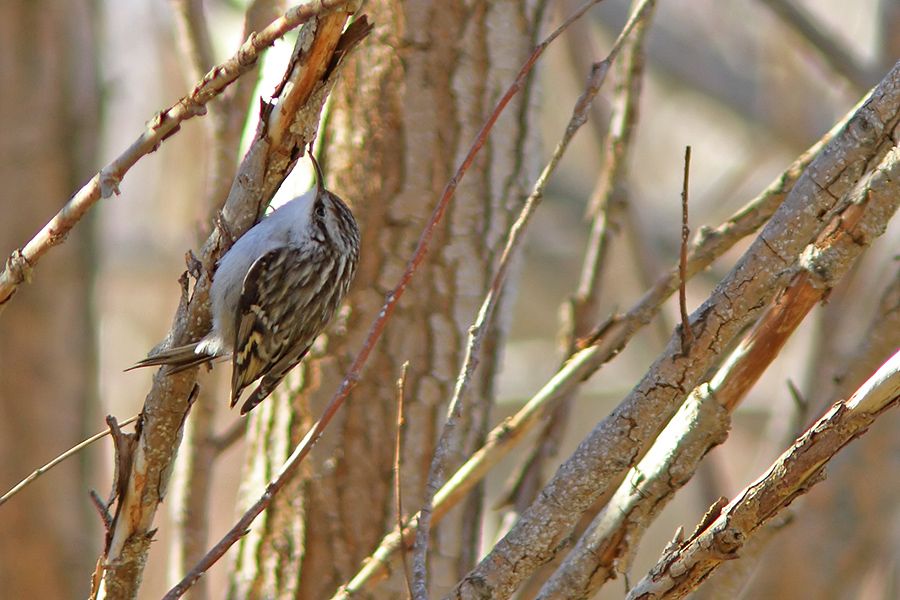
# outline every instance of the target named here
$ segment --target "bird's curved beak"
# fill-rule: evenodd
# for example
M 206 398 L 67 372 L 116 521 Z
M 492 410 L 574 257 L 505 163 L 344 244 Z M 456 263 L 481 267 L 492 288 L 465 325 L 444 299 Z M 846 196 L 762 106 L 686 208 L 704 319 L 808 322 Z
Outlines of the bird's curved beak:
M 321 194 L 325 192 L 324 176 L 319 164 L 316 159 L 311 149 L 308 154 L 313 165 L 316 175 L 316 182 L 317 194 Z

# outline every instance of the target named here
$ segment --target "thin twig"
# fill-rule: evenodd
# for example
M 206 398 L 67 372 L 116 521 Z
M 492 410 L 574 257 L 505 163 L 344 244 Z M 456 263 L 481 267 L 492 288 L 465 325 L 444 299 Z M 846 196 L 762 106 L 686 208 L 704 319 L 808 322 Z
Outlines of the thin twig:
M 183 121 L 206 113 L 206 104 L 242 75 L 253 67 L 262 52 L 289 31 L 316 16 L 347 4 L 354 0 L 320 0 L 293 7 L 260 32 L 250 35 L 237 52 L 231 58 L 215 67 L 189 93 L 169 108 L 159 112 L 148 122 L 145 130 L 125 151 L 95 174 L 27 244 L 10 255 L 0 276 L 0 314 L 21 283 L 29 281 L 36 264 L 49 249 L 63 242 L 69 232 L 95 203 L 116 193 L 121 180 L 140 158 L 158 148 L 163 141 L 178 131 Z
M 680 253 L 679 270 L 680 279 L 679 286 L 679 304 L 681 320 L 681 337 L 682 351 L 687 354 L 694 339 L 686 304 L 686 282 L 687 260 L 690 231 L 688 223 L 688 197 L 691 147 L 686 145 L 684 159 L 683 186 L 681 196 L 681 207 L 682 219 Z
M 620 51 L 625 40 L 646 9 L 653 4 L 652 0 L 646 0 L 623 29 L 606 58 L 593 64 L 585 90 L 577 100 L 566 128 L 549 161 L 538 178 L 518 217 L 511 228 L 490 288 L 482 304 L 475 322 L 470 329 L 465 356 L 457 378 L 446 421 L 430 466 L 423 503 L 420 510 L 413 556 L 413 586 L 415 600 L 427 600 L 427 556 L 433 499 L 443 480 L 443 473 L 450 449 L 453 433 L 463 409 L 463 397 L 479 362 L 482 343 L 502 291 L 511 260 L 518 250 L 532 216 L 542 200 L 546 185 L 575 134 L 586 121 L 593 100 L 605 80 L 609 67 Z M 590 0 L 571 16 L 547 39 L 556 37 L 600 0 Z
M 398 283 L 388 295 L 377 317 L 371 326 L 364 342 L 341 383 L 324 409 L 319 419 L 297 446 L 258 500 L 246 510 L 231 529 L 207 553 L 182 580 L 165 595 L 165 600 L 173 600 L 183 595 L 185 591 L 235 543 L 241 538 L 258 515 L 267 508 L 275 494 L 291 479 L 297 468 L 316 443 L 359 379 L 361 371 L 413 276 L 427 255 L 430 242 L 449 205 L 461 180 L 484 145 L 497 120 L 516 93 L 523 87 L 530 72 L 546 48 L 563 30 L 558 28 L 536 47 L 520 69 L 516 77 L 494 108 L 477 135 L 465 157 L 447 184 Z M 582 10 L 599 1 L 593 0 Z
M 68 458 L 76 454 L 91 444 L 103 438 L 111 433 L 111 429 L 108 428 L 86 439 L 58 456 L 43 466 L 37 469 L 11 489 L 0 498 L 0 506 L 6 502 L 18 493 L 24 488 L 42 475 Z M 120 423 L 121 427 L 135 422 L 141 415 L 136 415 Z
M 89 497 L 93 505 L 97 511 L 106 532 L 110 530 L 112 523 L 112 518 L 109 513 L 108 507 L 96 491 L 92 489 L 89 492 Z
M 401 536 L 401 553 L 408 595 L 409 599 L 413 598 L 412 581 L 405 550 L 406 544 L 402 533 L 404 528 L 403 518 L 401 474 L 401 452 L 402 430 L 404 423 L 404 400 L 406 379 L 409 365 L 409 360 L 402 365 L 401 375 L 397 381 L 397 401 L 398 407 L 396 427 L 394 466 L 395 479 L 394 477 L 397 521 L 397 526 Z

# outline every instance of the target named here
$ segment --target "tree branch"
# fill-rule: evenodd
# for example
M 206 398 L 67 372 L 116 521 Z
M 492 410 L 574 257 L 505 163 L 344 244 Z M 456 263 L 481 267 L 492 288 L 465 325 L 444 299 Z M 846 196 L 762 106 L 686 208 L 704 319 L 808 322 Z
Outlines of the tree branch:
M 851 54 L 849 50 L 837 41 L 837 36 L 824 30 L 823 26 L 818 22 L 807 12 L 790 0 L 760 0 L 788 27 L 797 33 L 813 50 L 817 52 L 831 69 L 852 84 L 859 92 L 867 89 L 877 82 L 877 74 L 863 65 Z
M 752 330 L 730 355 L 709 382 L 694 389 L 683 406 L 666 427 L 643 459 L 627 476 L 603 512 L 594 521 L 541 592 L 540 598 L 591 596 L 610 578 L 627 571 L 643 533 L 678 490 L 690 479 L 709 450 L 727 439 L 730 415 L 775 358 L 780 350 L 808 313 L 849 270 L 858 256 L 882 233 L 900 204 L 900 150 L 895 149 L 852 195 L 842 211 L 834 215 L 820 237 L 804 251 L 796 274 Z
M 554 557 L 582 512 L 639 459 L 720 354 L 743 329 L 755 319 L 790 275 L 786 269 L 827 223 L 838 199 L 855 185 L 868 166 L 895 143 L 891 138 L 900 110 L 900 66 L 899 62 L 847 125 L 810 164 L 785 201 L 732 271 L 722 280 L 708 300 L 692 315 L 691 324 L 696 339 L 687 353 L 681 353 L 679 336 L 672 337 L 665 351 L 621 404 L 584 439 L 575 452 L 562 466 L 509 533 L 494 548 L 457 586 L 449 598 L 508 597 L 525 577 Z
M 33 471 L 29 476 L 24 479 L 2 496 L 0 496 L 0 507 L 18 493 L 25 487 L 56 466 L 95 442 L 110 434 L 111 430 L 108 428 L 88 438 L 64 452 L 46 464 Z M 118 424 L 124 426 L 133 423 L 138 419 L 140 415 L 135 415 Z
M 737 558 L 737 553 L 757 529 L 781 512 L 795 499 L 823 479 L 823 470 L 828 461 L 849 442 L 863 434 L 878 417 L 900 400 L 900 350 L 847 400 L 836 404 L 785 452 L 762 476 L 736 496 L 715 519 L 701 527 L 687 540 L 661 558 L 655 567 L 627 595 L 628 600 L 645 600 L 665 598 L 682 598 L 704 580 L 722 561 Z

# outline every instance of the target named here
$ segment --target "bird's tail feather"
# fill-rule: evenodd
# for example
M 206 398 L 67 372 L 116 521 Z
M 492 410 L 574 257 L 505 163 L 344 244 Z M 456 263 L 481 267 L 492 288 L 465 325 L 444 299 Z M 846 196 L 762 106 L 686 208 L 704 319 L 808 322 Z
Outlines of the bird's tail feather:
M 245 415 L 269 396 L 283 379 L 285 375 L 274 377 L 266 374 L 248 399 L 242 404 L 240 412 L 241 416 Z M 233 409 L 239 398 L 242 390 L 239 389 L 232 395 L 231 406 Z
M 173 367 L 169 372 L 171 374 L 177 373 L 192 367 L 211 361 L 215 356 L 204 353 L 197 353 L 196 350 L 200 342 L 193 343 L 165 350 L 150 356 L 138 362 L 134 365 L 124 370 L 128 371 L 139 368 L 152 366 L 169 365 Z

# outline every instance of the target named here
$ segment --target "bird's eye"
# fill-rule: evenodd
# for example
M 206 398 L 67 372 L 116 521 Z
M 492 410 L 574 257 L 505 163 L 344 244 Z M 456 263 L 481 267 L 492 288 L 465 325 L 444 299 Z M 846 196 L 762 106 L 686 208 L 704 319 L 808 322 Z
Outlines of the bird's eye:
M 315 209 L 315 213 L 318 218 L 324 218 L 325 216 L 325 208 L 324 204 L 320 202 L 316 204 Z

